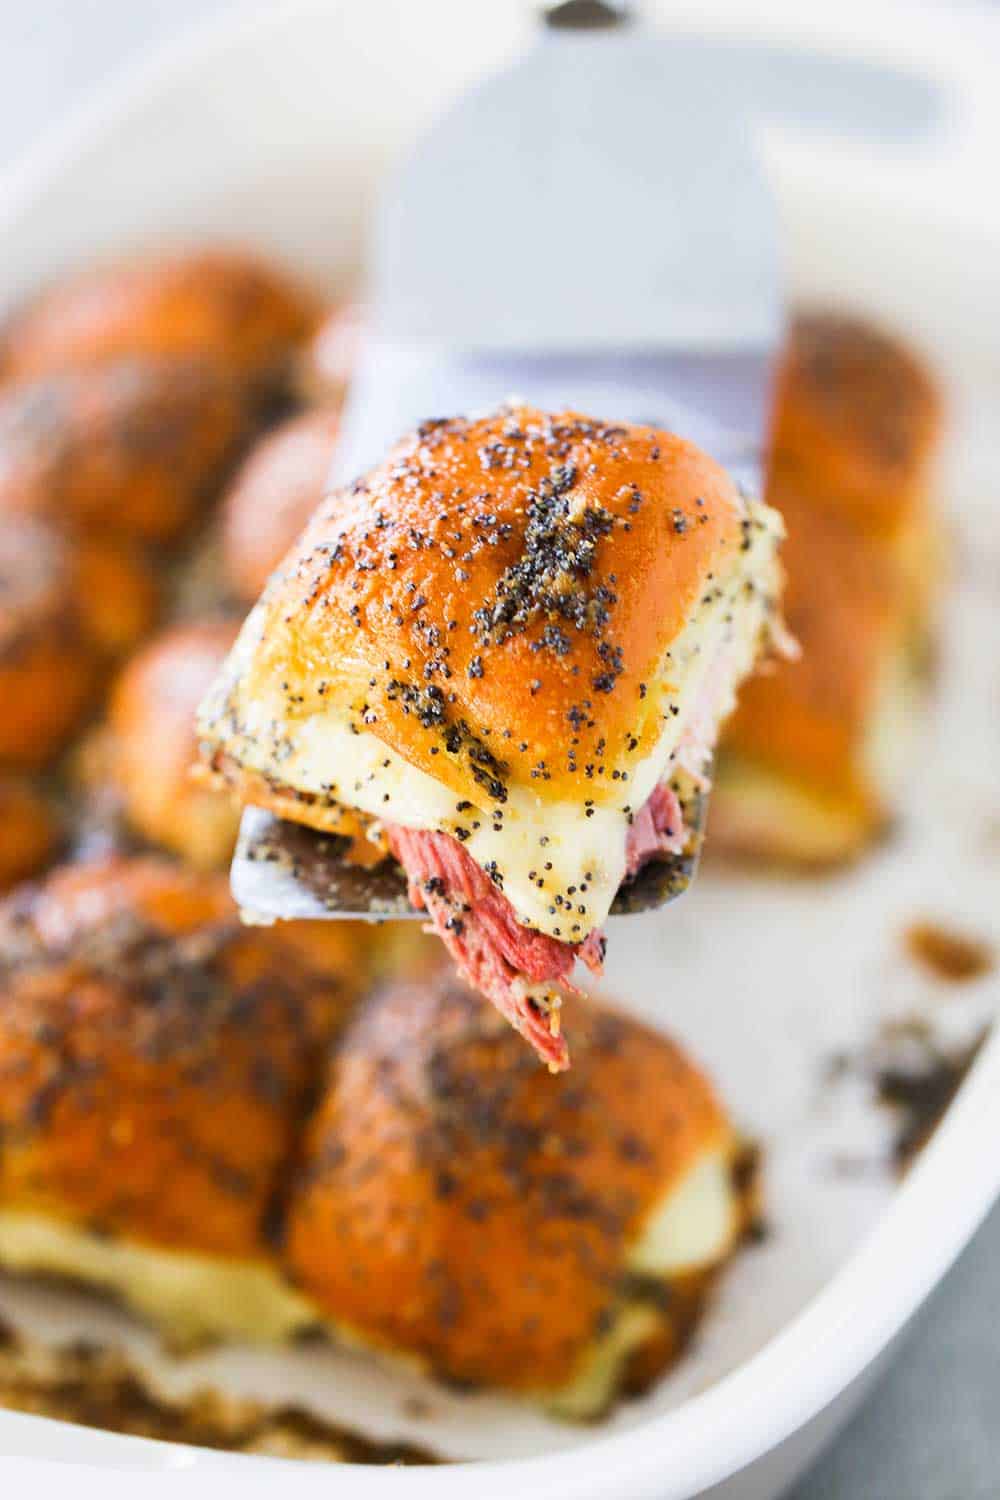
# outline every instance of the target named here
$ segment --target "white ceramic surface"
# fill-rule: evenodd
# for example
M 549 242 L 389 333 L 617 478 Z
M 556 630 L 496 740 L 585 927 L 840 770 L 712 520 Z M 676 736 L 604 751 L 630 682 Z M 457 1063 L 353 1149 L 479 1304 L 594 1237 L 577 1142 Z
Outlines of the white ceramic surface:
M 996 886 L 967 879 L 978 808 L 995 792 L 997 705 L 981 695 L 981 631 L 995 625 L 996 600 L 977 595 L 974 565 L 947 625 L 951 696 L 944 705 L 971 748 L 948 785 L 956 820 L 940 818 L 851 877 L 820 888 L 761 886 L 712 876 L 665 921 L 616 931 L 610 986 L 682 1034 L 711 1065 L 740 1116 L 768 1141 L 776 1248 L 738 1266 L 696 1357 L 650 1401 L 632 1408 L 613 1427 L 556 1438 L 505 1410 L 489 1408 L 483 1430 L 510 1434 L 511 1449 L 534 1457 L 433 1470 L 340 1470 L 225 1457 L 0 1413 L 0 1477 L 14 1493 L 84 1465 L 71 1481 L 77 1494 L 100 1482 L 102 1494 L 180 1474 L 193 1500 L 238 1482 L 244 1495 L 280 1486 L 290 1497 L 339 1490 L 359 1497 L 529 1496 L 759 1500 L 779 1492 L 851 1411 L 914 1310 L 950 1264 L 1000 1189 L 1000 1156 L 982 1146 L 1000 1133 L 1000 1038 L 985 1048 L 940 1131 L 905 1185 L 843 1188 L 842 1214 L 812 1171 L 819 1154 L 857 1136 L 869 1150 L 876 1119 L 864 1101 L 836 1099 L 826 1112 L 813 1109 L 814 1066 L 833 1045 L 863 1038 L 873 997 L 903 985 L 886 950 L 917 903 L 987 925 L 998 909 Z M 480 8 L 462 0 L 296 0 L 256 20 L 225 21 L 166 51 L 65 125 L 0 188 L 0 238 L 8 299 L 58 270 L 138 242 L 209 235 L 248 238 L 337 285 L 354 274 L 373 181 L 396 147 L 462 83 L 509 54 L 526 35 L 528 7 L 508 2 Z M 975 197 L 996 144 L 999 105 L 983 83 L 989 60 L 981 40 L 909 7 L 890 10 L 844 4 L 822 22 L 822 38 L 876 55 L 907 56 L 957 85 L 943 138 L 916 155 L 767 136 L 767 150 L 788 226 L 792 279 L 798 291 L 874 310 L 922 341 L 954 382 L 958 436 L 950 472 L 965 555 L 997 563 L 1000 545 L 990 514 L 996 445 L 987 431 L 1000 386 L 992 345 L 1000 302 L 1000 211 Z M 765 6 L 766 19 L 738 4 L 664 4 L 650 5 L 675 24 L 815 40 L 818 20 L 784 5 Z M 738 956 L 708 939 L 722 924 L 740 940 Z M 735 975 L 759 976 L 745 984 L 736 1016 L 728 999 Z M 927 753 L 948 771 L 948 742 L 938 734 Z M 919 777 L 907 795 L 920 808 Z

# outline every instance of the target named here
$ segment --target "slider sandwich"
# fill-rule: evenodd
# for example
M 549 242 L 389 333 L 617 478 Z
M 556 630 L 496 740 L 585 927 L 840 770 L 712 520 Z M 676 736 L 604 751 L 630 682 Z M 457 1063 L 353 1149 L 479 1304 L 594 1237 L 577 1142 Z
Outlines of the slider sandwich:
M 328 1045 L 349 1010 L 365 971 L 365 931 L 352 924 L 282 924 L 270 932 L 241 925 L 223 878 L 191 874 L 155 857 L 64 867 L 37 886 L 23 887 L 0 906 L 0 1264 L 10 1270 L 64 1276 L 105 1289 L 156 1322 L 179 1344 L 210 1333 L 275 1338 L 316 1321 L 312 1308 L 278 1272 L 268 1227 L 289 1176 L 298 1131 L 325 1068 Z
M 778 636 L 780 520 L 771 509 L 741 494 L 719 467 L 691 444 L 663 431 L 510 405 L 484 418 L 428 421 L 357 482 L 329 495 L 269 583 L 199 714 L 202 755 L 212 777 L 232 788 L 240 800 L 349 841 L 347 857 L 366 864 L 393 859 L 405 870 L 412 904 L 426 911 L 466 980 L 490 999 L 555 1071 L 569 1065 L 559 1008 L 577 958 L 598 971 L 604 951 L 603 923 L 619 894 L 646 864 L 693 848 L 695 815 L 719 726 L 756 659 Z
M 724 733 L 712 810 L 713 846 L 733 852 L 819 866 L 856 856 L 885 826 L 893 809 L 895 783 L 916 721 L 931 658 L 935 607 L 943 571 L 941 528 L 932 503 L 933 475 L 941 428 L 940 400 L 920 360 L 897 341 L 858 320 L 830 314 L 807 314 L 796 318 L 779 372 L 766 497 L 781 512 L 788 534 L 782 555 L 787 575 L 784 610 L 802 654 L 749 682 Z
M 391 1355 L 449 1382 L 507 1389 L 569 1419 L 595 1418 L 621 1394 L 642 1392 L 679 1357 L 705 1309 L 716 1277 L 756 1214 L 754 1156 L 742 1145 L 709 1083 L 675 1043 L 626 1016 L 581 995 L 574 1006 L 575 1065 L 570 1077 L 550 1080 L 499 1015 L 441 969 L 435 979 L 384 988 L 359 1009 L 333 1048 L 325 1089 L 309 1126 L 283 1232 L 284 1264 L 300 1291 L 340 1336 Z

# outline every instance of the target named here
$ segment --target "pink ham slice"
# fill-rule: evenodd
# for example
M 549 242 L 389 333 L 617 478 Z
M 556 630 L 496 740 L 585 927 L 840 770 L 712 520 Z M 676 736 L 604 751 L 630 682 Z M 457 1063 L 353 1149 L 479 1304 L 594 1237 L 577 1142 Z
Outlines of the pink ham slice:
M 634 876 L 643 865 L 660 854 L 678 854 L 683 852 L 687 836 L 681 804 L 674 790 L 667 783 L 659 783 L 639 812 L 633 815 L 626 842 L 626 873 L 628 877 Z
M 569 944 L 521 925 L 503 892 L 449 834 L 385 825 L 392 853 L 407 874 L 411 902 L 427 913 L 464 979 L 492 1002 L 554 1072 L 569 1067 L 569 1049 L 559 1030 L 558 994 L 550 1007 L 532 993 L 532 986 L 571 989 L 570 976 L 577 956 L 594 972 L 600 972 L 606 942 L 598 929 L 579 944 Z M 685 840 L 682 810 L 673 789 L 661 783 L 631 822 L 626 849 L 627 872 L 630 876 L 657 854 L 680 852 Z

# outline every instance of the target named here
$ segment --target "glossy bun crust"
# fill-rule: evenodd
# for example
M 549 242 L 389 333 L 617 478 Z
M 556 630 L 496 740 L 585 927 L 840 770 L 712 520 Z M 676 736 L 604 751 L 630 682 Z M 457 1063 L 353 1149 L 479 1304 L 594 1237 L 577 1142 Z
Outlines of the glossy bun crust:
M 59 820 L 51 803 L 26 779 L 0 774 L 0 891 L 6 891 L 20 881 L 38 873 L 52 858 L 58 846 L 61 832 Z
M 236 385 L 203 361 L 128 358 L 82 370 L 64 372 L 19 382 L 0 390 L 0 515 L 23 513 L 44 516 L 67 528 L 112 532 L 150 542 L 173 541 L 197 516 L 207 493 L 245 431 L 249 416 L 247 402 Z
M 736 709 L 725 727 L 723 744 L 810 784 L 818 794 L 842 798 L 866 826 L 880 817 L 877 799 L 858 756 L 859 742 L 880 695 L 886 654 L 902 648 L 906 620 L 901 608 L 906 594 L 897 571 L 882 551 L 865 543 L 838 515 L 811 506 L 798 495 L 772 484 L 769 500 L 781 511 L 788 529 L 782 555 L 787 573 L 784 606 L 789 629 L 802 648 L 798 660 L 776 662 L 773 671 L 744 683 Z
M 935 600 L 946 568 L 943 543 L 930 501 L 932 471 L 941 429 L 941 405 L 933 382 L 916 355 L 895 340 L 855 319 L 820 313 L 795 318 L 778 384 L 766 497 L 785 520 L 786 618 L 802 654 L 745 683 L 735 712 L 725 726 L 710 841 L 713 847 L 819 865 L 854 855 L 885 826 L 891 807 L 890 783 L 902 748 L 900 730 L 913 717 L 929 658 Z
M 233 481 L 223 501 L 222 522 L 223 563 L 227 580 L 235 596 L 250 604 L 258 598 L 273 571 L 312 516 L 326 492 L 340 428 L 339 415 L 328 407 L 302 413 L 271 432 L 253 449 Z
M 778 373 L 771 447 L 771 469 L 785 487 L 801 481 L 817 497 L 872 535 L 891 531 L 911 517 L 911 507 L 926 483 L 926 468 L 940 436 L 942 417 L 939 394 L 922 361 L 904 345 L 864 321 L 835 313 L 813 312 L 796 316 Z
M 351 934 L 305 934 L 300 923 L 265 931 L 241 926 L 223 881 L 179 872 L 164 861 L 132 860 L 58 871 L 41 889 L 26 888 L 0 909 L 0 1127 L 0 1207 L 44 1214 L 162 1246 L 243 1257 L 267 1254 L 266 1228 L 328 1041 L 344 1015 L 350 994 Z
M 0 765 L 32 768 L 46 765 L 61 751 L 91 705 L 107 665 L 149 627 L 157 604 L 157 590 L 146 565 L 126 550 L 96 542 L 70 542 L 40 520 L 10 516 L 0 527 Z
M 662 727 L 662 691 L 670 682 L 665 654 L 702 598 L 714 569 L 732 558 L 744 540 L 744 504 L 725 473 L 691 444 L 649 427 L 609 426 L 572 413 L 553 416 L 515 405 L 482 419 L 432 421 L 401 442 L 378 468 L 326 500 L 265 593 L 253 626 L 255 650 L 230 704 L 210 731 L 224 753 L 229 719 L 239 722 L 239 705 L 281 685 L 288 717 L 334 709 L 463 797 L 503 799 L 505 785 L 518 782 L 545 798 L 602 801 L 638 758 L 651 752 Z
M 671 1043 L 637 1023 L 577 998 L 574 1017 L 574 1072 L 557 1081 L 543 1073 L 518 1037 L 497 1013 L 444 972 L 435 982 L 398 985 L 372 1000 L 352 1022 L 335 1051 L 324 1097 L 307 1134 L 303 1170 L 290 1202 L 285 1249 L 287 1264 L 301 1287 L 332 1321 L 377 1344 L 416 1356 L 446 1378 L 526 1389 L 556 1389 L 572 1378 L 583 1355 L 615 1312 L 628 1247 L 655 1206 L 705 1150 L 728 1146 L 730 1129 L 706 1081 Z
M 63 279 L 15 313 L 0 332 L 0 378 L 23 378 L 77 367 L 126 355 L 193 356 L 211 361 L 232 377 L 252 381 L 268 380 L 284 370 L 296 345 L 308 335 L 320 312 L 312 295 L 283 273 L 252 255 L 222 249 L 141 258 L 100 267 Z
M 236 625 L 230 621 L 214 620 L 177 625 L 164 632 L 133 656 L 115 683 L 108 706 L 111 737 L 112 778 L 132 828 L 144 838 L 176 853 L 198 868 L 207 869 L 227 864 L 235 843 L 239 814 L 226 794 L 199 786 L 190 774 L 197 752 L 194 718 L 198 704 L 219 669 L 236 636 Z

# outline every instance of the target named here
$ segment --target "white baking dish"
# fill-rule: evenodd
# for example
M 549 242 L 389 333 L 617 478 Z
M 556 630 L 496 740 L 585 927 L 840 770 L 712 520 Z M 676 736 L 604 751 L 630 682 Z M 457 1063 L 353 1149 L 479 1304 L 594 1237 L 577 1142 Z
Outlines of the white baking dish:
M 854 875 L 811 887 L 707 876 L 676 910 L 616 930 L 610 988 L 686 1037 L 769 1150 L 775 1248 L 749 1254 L 730 1280 L 697 1352 L 660 1390 L 604 1428 L 555 1432 L 499 1402 L 445 1411 L 445 1447 L 489 1455 L 474 1469 L 338 1469 L 232 1457 L 112 1436 L 0 1411 L 0 1474 L 10 1489 L 53 1480 L 52 1464 L 83 1464 L 73 1489 L 134 1487 L 136 1470 L 182 1473 L 187 1497 L 209 1496 L 225 1482 L 295 1497 L 338 1491 L 360 1497 L 617 1497 L 775 1496 L 859 1401 L 912 1314 L 964 1245 L 1000 1188 L 1000 1037 L 987 1044 L 931 1145 L 902 1188 L 886 1177 L 831 1189 L 816 1166 L 843 1148 L 872 1152 L 882 1123 L 867 1101 L 847 1094 L 815 1104 L 819 1067 L 833 1048 L 861 1045 L 883 992 L 920 1004 L 928 998 L 899 962 L 897 934 L 908 917 L 927 910 L 988 930 L 1000 909 L 997 855 L 975 834 L 982 809 L 996 813 L 1000 731 L 982 672 L 981 632 L 996 629 L 997 599 L 980 590 L 972 566 L 948 622 L 944 693 L 909 798 L 921 814 L 905 838 Z M 361 229 L 377 173 L 408 133 L 462 83 L 512 52 L 527 33 L 529 6 L 452 0 L 299 0 L 254 19 L 227 20 L 165 51 L 64 126 L 0 187 L 0 238 L 7 300 L 60 269 L 149 240 L 214 236 L 250 240 L 335 284 L 350 277 L 361 255 Z M 768 149 L 788 224 L 792 277 L 800 292 L 849 301 L 907 329 L 952 377 L 958 431 L 949 484 L 966 556 L 1000 560 L 1000 534 L 989 512 L 1000 449 L 983 418 L 1000 399 L 1000 366 L 991 347 L 1000 308 L 1000 213 L 979 196 L 998 136 L 985 39 L 922 12 L 839 6 L 820 38 L 876 55 L 907 55 L 960 86 L 942 140 L 917 155 L 768 137 Z M 721 1 L 687 7 L 666 1 L 647 7 L 677 24 L 802 39 L 819 21 L 790 7 L 766 6 L 768 20 Z M 341 1369 L 334 1407 L 377 1429 L 403 1430 L 403 1419 L 378 1406 L 398 1397 L 398 1380 L 354 1363 Z M 231 1358 L 223 1373 L 258 1389 L 280 1367 Z M 944 788 L 940 812 L 927 814 L 927 781 Z M 315 1368 L 289 1365 L 285 1379 L 307 1387 Z M 995 986 L 985 980 L 976 1003 L 993 1005 Z M 407 1432 L 433 1446 L 436 1432 Z

